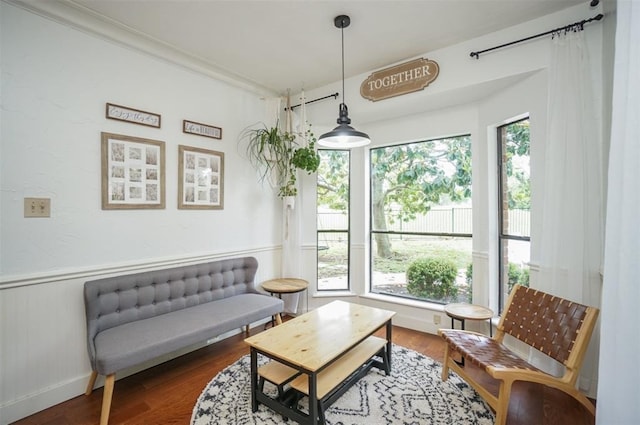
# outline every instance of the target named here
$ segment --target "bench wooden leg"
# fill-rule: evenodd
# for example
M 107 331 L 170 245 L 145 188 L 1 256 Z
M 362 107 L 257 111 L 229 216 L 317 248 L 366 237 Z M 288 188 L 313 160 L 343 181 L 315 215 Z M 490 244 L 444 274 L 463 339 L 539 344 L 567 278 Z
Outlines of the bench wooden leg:
M 583 393 L 576 389 L 574 389 L 568 393 L 571 395 L 583 405 L 591 414 L 595 416 L 595 407 L 594 405 Z
M 98 375 L 96 371 L 92 371 L 91 375 L 90 376 L 88 384 L 86 388 L 85 395 L 89 396 L 92 392 Z
M 280 313 L 279 313 L 275 315 L 276 319 L 276 323 L 277 325 L 281 325 L 282 323 L 282 319 Z
M 115 380 L 115 373 L 113 374 L 107 375 L 105 379 L 104 390 L 102 406 L 100 422 L 100 425 L 108 425 L 109 416 L 112 397 L 114 388 Z
M 496 416 L 495 425 L 505 425 L 506 423 L 509 405 L 511 389 L 513 381 L 509 380 L 504 380 L 500 382 L 500 387 L 498 395 L 498 401 L 496 411 Z
M 450 349 L 448 344 L 446 344 L 445 347 L 444 357 L 443 361 L 442 370 L 442 375 L 441 377 L 442 381 L 447 381 L 449 373 L 448 361 L 449 359 L 449 353 Z

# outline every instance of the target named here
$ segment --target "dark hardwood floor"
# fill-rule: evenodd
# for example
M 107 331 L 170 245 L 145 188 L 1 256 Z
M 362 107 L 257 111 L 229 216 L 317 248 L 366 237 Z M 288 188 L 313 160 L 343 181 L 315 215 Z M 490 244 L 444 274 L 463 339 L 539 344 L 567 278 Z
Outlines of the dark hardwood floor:
M 248 346 L 243 342 L 244 335 L 240 334 L 120 380 L 116 382 L 111 409 L 110 424 L 146 425 L 167 424 L 189 424 L 193 406 L 206 384 L 221 370 L 249 352 Z M 595 419 L 577 401 L 563 393 L 540 385 L 521 383 L 516 383 L 513 388 L 507 423 L 513 425 L 595 425 Z M 18 421 L 15 425 L 31 425 L 98 424 L 102 397 L 102 388 L 96 390 L 89 396 L 82 395 Z M 393 327 L 393 343 L 418 351 L 441 362 L 444 345 L 440 337 L 399 327 Z M 497 384 L 484 374 L 488 387 L 497 391 Z M 262 331 L 260 327 L 252 330 L 252 334 Z

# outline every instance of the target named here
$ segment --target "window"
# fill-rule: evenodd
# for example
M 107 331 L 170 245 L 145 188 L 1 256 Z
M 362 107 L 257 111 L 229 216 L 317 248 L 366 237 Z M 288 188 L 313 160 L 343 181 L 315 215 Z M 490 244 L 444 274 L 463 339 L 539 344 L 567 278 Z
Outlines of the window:
M 447 303 L 453 301 L 471 301 L 472 206 L 471 201 L 471 144 L 469 135 L 370 149 L 371 200 L 370 253 L 371 275 L 371 292 L 438 303 Z
M 349 194 L 350 172 L 350 152 L 346 150 L 318 150 L 321 159 L 317 174 L 317 245 L 318 291 L 349 290 Z
M 499 307 L 501 312 L 514 284 L 518 283 L 529 287 L 530 235 L 530 159 L 529 118 L 498 127 L 498 166 L 500 171 L 498 185 L 499 242 L 498 247 L 499 287 Z

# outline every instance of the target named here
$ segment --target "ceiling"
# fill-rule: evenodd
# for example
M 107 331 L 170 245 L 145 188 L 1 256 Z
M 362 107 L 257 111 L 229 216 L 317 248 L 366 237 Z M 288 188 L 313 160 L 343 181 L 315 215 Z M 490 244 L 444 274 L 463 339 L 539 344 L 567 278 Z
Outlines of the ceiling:
M 273 93 L 282 94 L 288 89 L 314 89 L 341 79 L 341 31 L 334 26 L 334 17 L 343 13 L 351 16 L 351 24 L 344 32 L 346 78 L 388 66 L 392 64 L 573 6 L 589 0 L 353 0 L 332 1 L 310 0 L 198 0 L 55 0 L 76 11 L 119 28 L 169 50 L 178 51 L 197 60 L 211 71 Z

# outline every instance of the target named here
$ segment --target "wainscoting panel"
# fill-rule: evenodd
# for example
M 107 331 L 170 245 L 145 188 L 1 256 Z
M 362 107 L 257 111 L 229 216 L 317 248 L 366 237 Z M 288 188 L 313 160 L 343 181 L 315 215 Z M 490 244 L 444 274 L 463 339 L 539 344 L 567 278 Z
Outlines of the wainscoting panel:
M 257 282 L 275 277 L 279 274 L 280 250 L 278 246 L 243 251 L 158 260 L 145 263 L 125 264 L 53 273 L 49 275 L 19 276 L 4 279 L 0 284 L 0 376 L 0 424 L 7 424 L 84 393 L 91 372 L 87 352 L 83 286 L 85 281 L 116 275 L 242 256 L 255 256 L 259 263 Z M 178 356 L 192 350 L 202 347 L 203 343 L 118 374 L 118 379 Z M 97 383 L 102 386 L 102 379 Z

